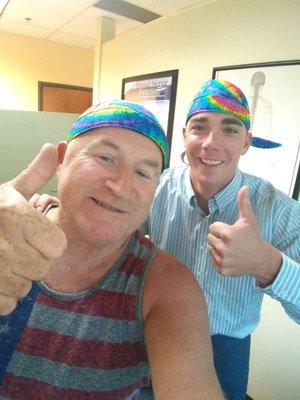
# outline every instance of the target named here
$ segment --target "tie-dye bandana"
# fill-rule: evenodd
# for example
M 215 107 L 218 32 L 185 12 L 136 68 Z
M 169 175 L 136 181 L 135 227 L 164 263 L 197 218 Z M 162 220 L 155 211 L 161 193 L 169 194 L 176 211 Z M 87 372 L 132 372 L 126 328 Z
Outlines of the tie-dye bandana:
M 231 115 L 242 121 L 248 132 L 250 128 L 250 113 L 247 99 L 243 92 L 235 85 L 227 81 L 219 80 L 209 80 L 204 84 L 199 92 L 195 96 L 190 106 L 187 116 L 186 123 L 195 114 L 206 112 L 217 112 Z M 272 141 L 257 137 L 253 137 L 251 145 L 260 148 L 273 148 L 281 146 L 281 144 Z
M 163 156 L 163 169 L 167 168 L 169 163 L 169 148 L 166 136 L 163 129 L 155 116 L 151 112 L 141 105 L 123 100 L 117 100 L 94 105 L 84 112 L 75 122 L 71 128 L 68 139 L 69 142 L 79 135 L 98 128 L 105 127 L 117 127 L 129 129 L 144 135 L 151 139 L 158 145 L 162 152 Z

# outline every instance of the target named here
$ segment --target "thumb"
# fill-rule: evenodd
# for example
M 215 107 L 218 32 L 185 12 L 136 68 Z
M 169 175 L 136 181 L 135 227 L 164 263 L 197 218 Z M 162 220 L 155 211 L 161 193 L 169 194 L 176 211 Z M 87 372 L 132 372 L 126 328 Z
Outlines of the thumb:
M 18 176 L 8 183 L 11 186 L 24 196 L 27 200 L 51 179 L 55 172 L 57 168 L 59 161 L 58 153 L 55 146 L 51 144 L 44 144 L 39 154 L 35 158 L 24 171 L 21 172 Z
M 245 219 L 249 221 L 255 219 L 255 216 L 252 209 L 251 203 L 248 196 L 249 189 L 248 186 L 243 185 L 240 189 L 238 193 L 237 200 L 239 212 L 239 219 Z

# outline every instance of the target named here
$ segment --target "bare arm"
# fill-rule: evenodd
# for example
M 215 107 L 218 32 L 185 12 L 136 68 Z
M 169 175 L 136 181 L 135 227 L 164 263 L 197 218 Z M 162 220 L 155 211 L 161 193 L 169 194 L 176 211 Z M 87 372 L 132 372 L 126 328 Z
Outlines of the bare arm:
M 151 267 L 145 288 L 144 297 L 145 333 L 147 350 L 151 371 L 155 399 L 162 400 L 216 400 L 223 399 L 213 365 L 211 343 L 208 324 L 206 305 L 200 287 L 190 271 L 173 257 L 167 253 L 161 252 L 157 257 Z

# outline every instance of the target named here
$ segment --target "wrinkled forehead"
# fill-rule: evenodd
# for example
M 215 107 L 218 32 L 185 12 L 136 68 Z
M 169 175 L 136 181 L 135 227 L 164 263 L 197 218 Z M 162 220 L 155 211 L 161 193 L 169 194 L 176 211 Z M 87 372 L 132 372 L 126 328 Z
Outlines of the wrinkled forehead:
M 144 135 L 137 133 L 136 131 L 124 128 L 114 127 L 103 127 L 94 129 L 80 135 L 72 140 L 68 145 L 68 152 L 73 155 L 77 154 L 83 151 L 96 149 L 101 147 L 105 147 L 120 153 L 125 153 L 130 156 L 136 155 L 141 157 L 148 156 L 152 157 L 162 168 L 163 162 L 163 155 L 161 150 L 157 143 L 156 143 L 151 139 Z

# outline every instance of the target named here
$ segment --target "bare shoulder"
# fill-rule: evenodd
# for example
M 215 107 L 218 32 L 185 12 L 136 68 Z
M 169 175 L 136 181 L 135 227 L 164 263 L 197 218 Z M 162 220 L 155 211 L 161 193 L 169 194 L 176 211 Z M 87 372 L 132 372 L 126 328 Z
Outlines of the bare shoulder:
M 175 303 L 179 303 L 193 305 L 202 308 L 206 308 L 205 302 L 201 287 L 188 267 L 182 263 L 172 255 L 166 251 L 160 250 L 152 261 L 146 281 L 144 290 L 143 303 L 143 310 L 144 320 L 146 319 L 150 309 L 161 302 L 167 305 L 169 301 L 175 306 Z
M 149 270 L 149 283 L 155 282 L 157 287 L 161 287 L 165 289 L 165 285 L 166 286 L 174 285 L 179 288 L 187 286 L 185 285 L 192 286 L 198 290 L 200 289 L 199 284 L 190 270 L 186 265 L 182 263 L 176 258 L 172 255 L 166 251 L 160 250 L 157 254 L 152 263 Z
M 155 398 L 167 400 L 180 400 L 184 399 L 195 400 L 218 400 L 223 399 L 214 369 L 206 306 L 202 291 L 198 283 L 189 269 L 168 253 L 162 251 L 157 254 L 152 263 L 145 284 L 143 300 L 143 307 L 145 342 L 147 347 L 147 353 L 150 366 Z M 173 379 L 180 376 L 180 379 Z

